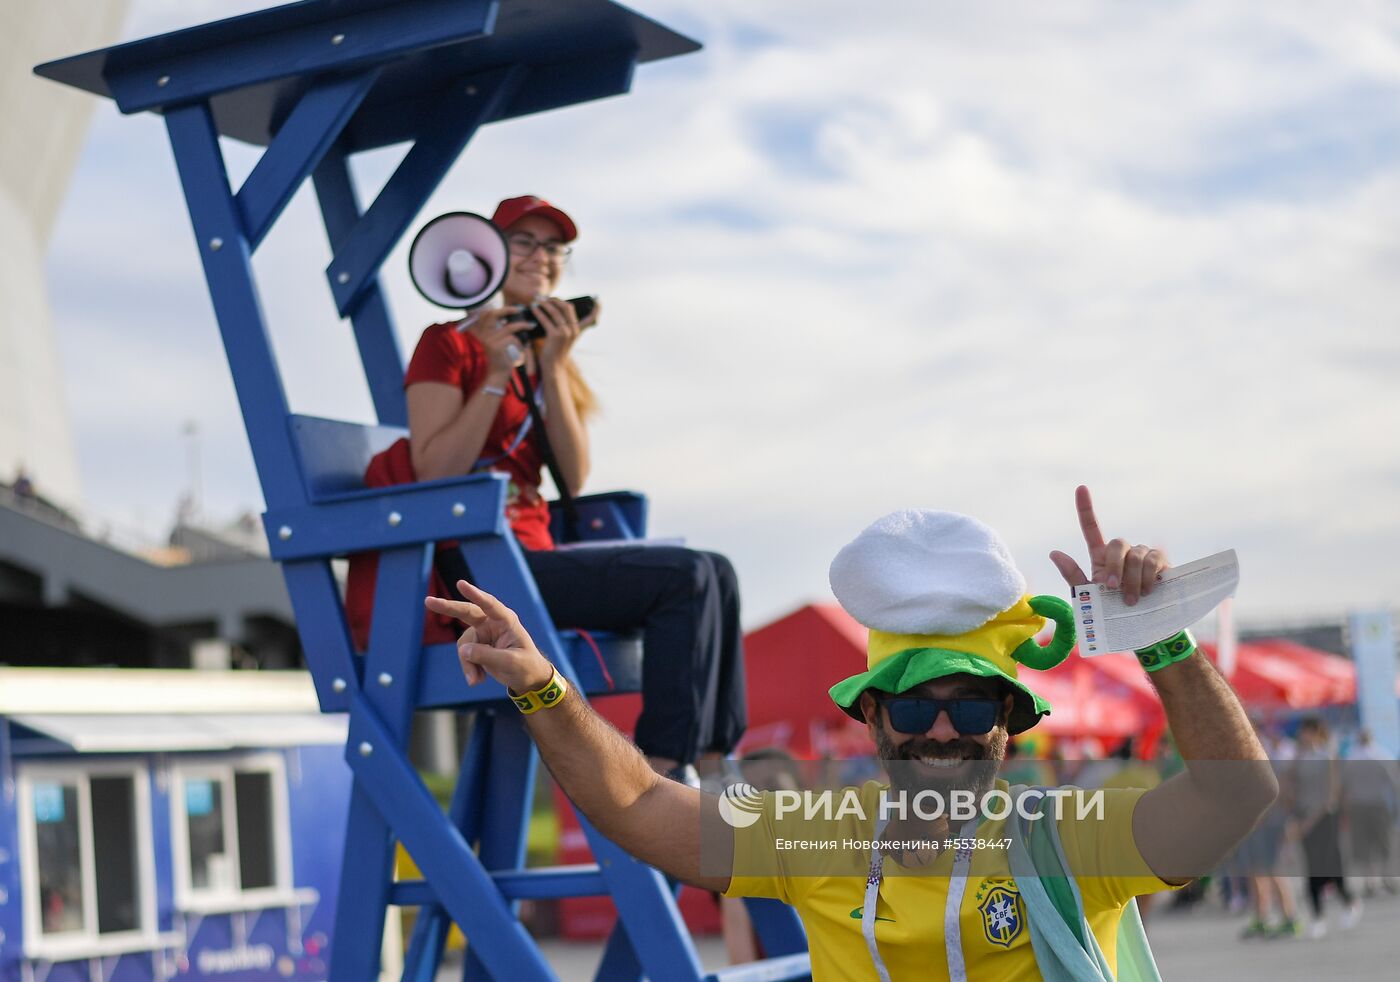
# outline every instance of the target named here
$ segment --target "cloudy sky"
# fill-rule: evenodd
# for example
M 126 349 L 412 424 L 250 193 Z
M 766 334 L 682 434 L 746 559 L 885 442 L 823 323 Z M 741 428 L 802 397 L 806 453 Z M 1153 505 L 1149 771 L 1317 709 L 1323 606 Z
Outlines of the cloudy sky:
M 757 625 L 806 601 L 829 599 L 825 571 L 832 554 L 868 521 L 893 508 L 921 505 L 970 512 L 1001 530 L 1036 591 L 1061 589 L 1046 553 L 1057 546 L 1082 554 L 1071 499 L 1077 482 L 1093 488 L 1108 532 L 1165 546 L 1179 562 L 1232 546 L 1241 551 L 1241 621 L 1395 602 L 1400 593 L 1400 385 L 1400 8 L 1379 2 L 996 3 L 645 0 L 638 9 L 706 44 L 701 53 L 640 68 L 631 95 L 492 127 L 478 136 L 421 217 L 452 209 L 489 210 L 500 196 L 536 192 L 570 209 L 583 231 L 564 292 L 602 295 L 606 318 L 577 351 L 603 402 L 590 489 L 637 488 L 652 497 L 652 531 L 731 554 L 745 586 L 748 624 Z M 157 530 L 189 481 L 181 425 L 194 420 L 202 432 L 205 511 L 219 518 L 262 502 L 162 127 L 153 116 L 123 118 L 107 103 L 98 112 L 53 241 L 49 275 L 86 500 L 95 510 Z M 330 257 L 307 190 L 256 256 L 265 305 L 296 411 L 366 421 L 373 416 L 347 326 L 334 316 L 322 272 Z M 126 39 L 268 4 L 134 0 Z M 401 250 L 384 271 L 405 353 L 436 313 L 411 292 Z M 356 165 L 369 194 L 402 151 L 385 150 Z M 246 175 L 256 155 L 233 145 L 230 169 Z

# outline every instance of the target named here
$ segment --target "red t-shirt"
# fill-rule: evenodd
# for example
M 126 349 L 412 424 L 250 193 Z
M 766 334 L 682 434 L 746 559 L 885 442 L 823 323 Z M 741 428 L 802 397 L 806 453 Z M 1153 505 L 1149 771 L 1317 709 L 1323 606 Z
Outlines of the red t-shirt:
M 549 509 L 539 492 L 542 458 L 532 431 L 528 406 L 511 384 L 501 402 L 475 469 L 503 473 L 509 478 L 505 515 L 521 546 L 543 551 L 555 547 L 549 529 Z M 472 334 L 457 331 L 454 322 L 432 325 L 424 331 L 405 374 L 405 386 L 421 382 L 434 382 L 459 386 L 465 399 L 484 383 L 487 368 L 482 345 Z M 377 574 L 377 553 L 361 553 L 350 557 L 345 606 L 352 637 L 358 650 L 367 649 Z M 372 459 L 365 473 L 366 487 L 382 487 L 415 482 L 408 439 L 400 439 Z M 454 641 L 462 627 L 452 619 L 429 613 L 425 620 L 424 642 L 430 644 Z M 434 595 L 447 596 L 445 586 L 434 571 L 430 588 Z
M 516 392 L 517 383 L 508 386 L 483 447 L 477 468 L 506 474 L 510 479 L 506 508 L 506 517 L 521 545 L 529 549 L 552 549 L 554 544 L 549 529 L 549 507 L 538 491 L 543 460 L 533 433 L 527 404 Z M 405 387 L 426 381 L 454 385 L 462 391 L 464 399 L 484 384 L 487 368 L 483 347 L 473 334 L 457 330 L 454 323 L 432 324 L 423 334 L 405 373 Z

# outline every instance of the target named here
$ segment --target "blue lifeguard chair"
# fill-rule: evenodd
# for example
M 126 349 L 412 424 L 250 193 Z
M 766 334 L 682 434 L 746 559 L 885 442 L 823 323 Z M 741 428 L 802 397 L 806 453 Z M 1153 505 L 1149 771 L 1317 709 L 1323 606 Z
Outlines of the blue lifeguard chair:
M 158 112 L 165 120 L 264 496 L 271 555 L 281 563 L 322 710 L 350 713 L 347 757 L 355 777 L 329 974 L 338 982 L 376 978 L 387 904 L 420 907 L 403 978 L 428 982 L 437 974 L 448 926 L 455 921 L 469 941 L 464 977 L 538 981 L 555 977 L 515 914 L 521 899 L 610 894 L 620 915 L 597 975 L 603 980 L 806 979 L 810 971 L 804 933 L 792 910 L 770 901 L 749 902 L 767 960 L 706 975 L 675 903 L 675 885 L 582 823 L 597 865 L 525 869 L 525 831 L 538 758 L 517 714 L 498 685 L 465 686 L 452 645 L 423 647 L 421 637 L 434 542 L 457 539 L 478 582 L 512 606 L 543 650 L 583 693 L 624 690 L 639 683 L 638 639 L 604 636 L 601 659 L 576 656 L 576 635 L 554 628 L 504 517 L 505 479 L 489 474 L 369 491 L 360 480 L 369 457 L 404 432 L 403 365 L 377 272 L 480 125 L 627 92 L 637 64 L 698 50 L 696 42 L 608 0 L 308 0 L 40 65 L 36 73 L 114 100 L 123 113 Z M 259 303 L 251 257 L 303 180 L 312 177 L 334 256 L 325 274 L 339 314 L 351 321 L 379 424 L 373 427 L 291 414 Z M 416 709 L 473 708 L 477 716 L 449 810 L 443 813 L 408 760 L 407 739 Z M 367 653 L 354 652 L 331 559 L 368 549 L 381 554 L 372 631 Z M 591 537 L 626 538 L 644 534 L 645 499 L 619 492 L 580 500 L 581 527 Z M 360 211 L 347 162 L 351 155 L 398 142 L 412 147 L 371 205 Z M 227 177 L 219 136 L 267 148 L 236 193 Z M 393 882 L 393 856 L 401 841 L 425 875 L 419 882 Z

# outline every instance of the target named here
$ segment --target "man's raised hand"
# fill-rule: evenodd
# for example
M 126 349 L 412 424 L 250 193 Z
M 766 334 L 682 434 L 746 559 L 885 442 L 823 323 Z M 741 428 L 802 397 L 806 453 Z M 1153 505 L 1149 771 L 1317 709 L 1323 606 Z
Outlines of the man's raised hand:
M 1117 538 L 1105 542 L 1094 509 L 1089 489 L 1081 485 L 1076 490 L 1076 506 L 1081 530 L 1088 550 L 1092 575 L 1086 575 L 1076 561 L 1064 552 L 1057 550 L 1050 552 L 1050 558 L 1070 586 L 1075 587 L 1091 581 L 1113 589 L 1120 589 L 1124 603 L 1134 605 L 1140 597 L 1149 594 L 1162 574 L 1169 566 L 1166 555 L 1160 550 L 1142 544 L 1132 545 L 1125 539 Z
M 466 626 L 457 643 L 459 659 L 468 683 L 474 685 L 489 676 L 517 694 L 545 686 L 553 676 L 553 667 L 537 649 L 515 613 L 496 598 L 460 579 L 456 588 L 466 601 L 455 601 L 429 596 L 425 601 L 428 610 L 454 618 Z

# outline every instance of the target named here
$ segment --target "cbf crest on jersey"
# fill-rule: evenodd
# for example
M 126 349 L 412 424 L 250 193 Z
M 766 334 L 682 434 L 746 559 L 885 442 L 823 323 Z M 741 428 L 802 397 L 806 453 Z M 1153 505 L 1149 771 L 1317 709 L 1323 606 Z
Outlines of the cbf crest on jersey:
M 1021 934 L 1025 924 L 1024 910 L 1019 893 L 1011 884 L 995 886 L 987 892 L 978 908 L 982 916 L 985 936 L 990 943 L 1006 948 Z

